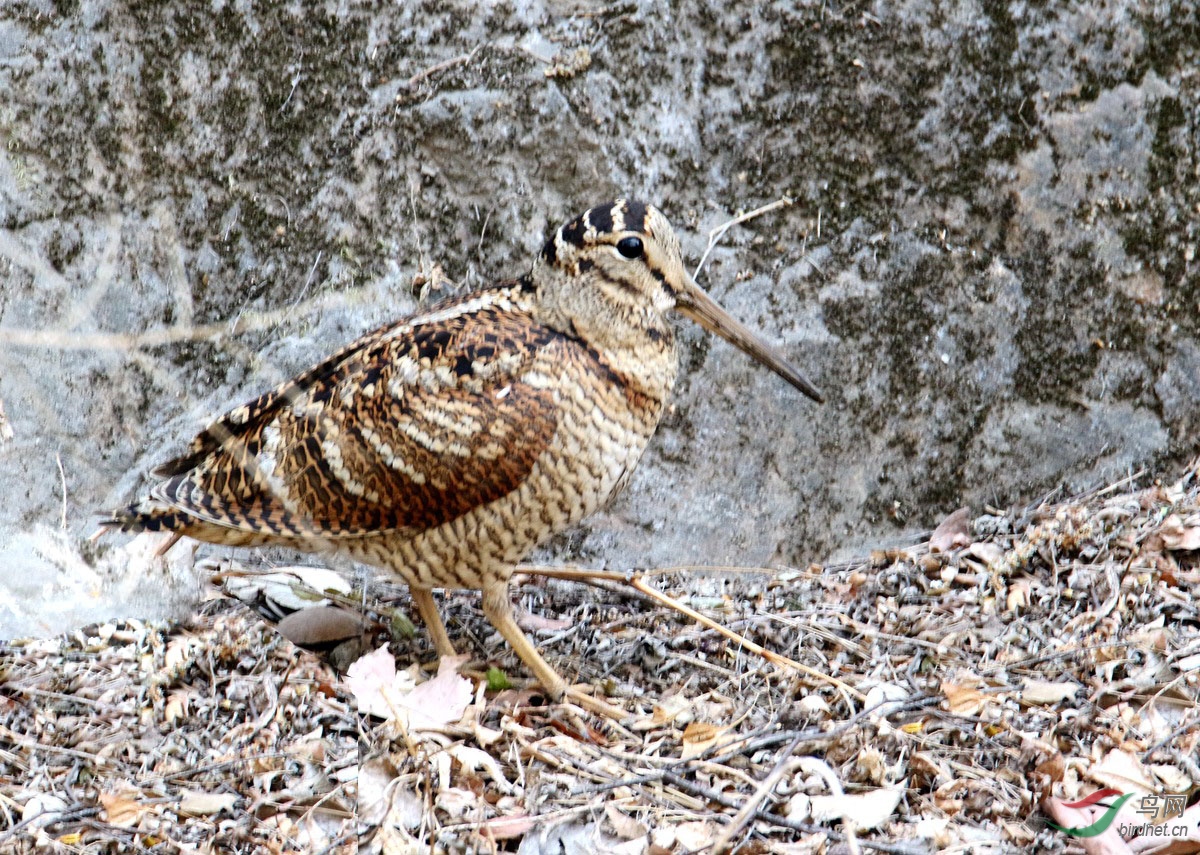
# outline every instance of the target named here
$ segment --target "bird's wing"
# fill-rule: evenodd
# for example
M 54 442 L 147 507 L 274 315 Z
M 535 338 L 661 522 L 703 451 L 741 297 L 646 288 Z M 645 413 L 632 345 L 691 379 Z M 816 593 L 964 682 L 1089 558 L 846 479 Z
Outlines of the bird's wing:
M 350 538 L 386 531 L 416 531 L 436 526 L 517 489 L 550 442 L 558 422 L 545 368 L 554 349 L 566 343 L 561 334 L 533 322 L 520 299 L 519 282 L 484 291 L 372 332 L 296 378 L 225 415 L 195 438 L 185 454 L 154 470 L 164 480 L 150 496 L 199 519 L 233 529 L 289 537 Z

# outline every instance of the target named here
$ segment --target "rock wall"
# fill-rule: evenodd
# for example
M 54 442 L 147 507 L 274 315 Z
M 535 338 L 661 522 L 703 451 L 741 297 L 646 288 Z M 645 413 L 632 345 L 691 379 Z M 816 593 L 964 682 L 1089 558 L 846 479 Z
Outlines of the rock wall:
M 123 537 L 87 544 L 97 510 L 124 502 L 145 486 L 145 474 L 213 416 L 434 293 L 522 272 L 555 225 L 591 204 L 627 191 L 659 202 L 683 234 L 687 256 L 698 261 L 710 231 L 740 212 L 787 197 L 793 204 L 732 229 L 711 255 L 702 283 L 733 313 L 777 342 L 829 395 L 819 409 L 727 345 L 688 327 L 676 402 L 630 486 L 608 511 L 552 545 L 547 557 L 615 567 L 688 564 L 801 565 L 912 537 L 957 506 L 1028 502 L 1056 488 L 1082 489 L 1145 466 L 1163 472 L 1197 453 L 1200 431 L 1200 156 L 1200 25 L 1194 3 L 829 3 L 484 3 L 13 2 L 0 7 L 0 424 L 1 636 L 45 631 L 106 614 L 158 614 L 185 607 L 195 592 L 186 569 L 130 571 Z

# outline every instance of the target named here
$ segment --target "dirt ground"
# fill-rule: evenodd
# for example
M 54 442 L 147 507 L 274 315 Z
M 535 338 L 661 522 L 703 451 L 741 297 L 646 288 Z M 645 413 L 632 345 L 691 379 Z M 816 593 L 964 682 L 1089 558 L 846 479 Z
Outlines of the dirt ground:
M 603 702 L 548 704 L 532 689 L 519 688 L 523 668 L 482 617 L 477 595 L 458 591 L 442 601 L 448 627 L 470 660 L 433 673 L 434 656 L 420 626 L 412 633 L 404 592 L 382 585 L 334 599 L 355 604 L 366 630 L 329 654 L 298 649 L 240 603 L 217 595 L 182 624 L 116 622 L 0 647 L 0 852 L 349 852 L 694 853 L 973 852 L 1200 853 L 1200 464 L 1176 478 L 1160 480 L 1144 473 L 1081 496 L 1050 495 L 1028 507 L 955 512 L 916 547 L 878 551 L 859 561 L 786 570 L 673 568 L 581 582 L 527 575 L 515 588 L 520 614 L 550 662 Z M 1104 832 L 1087 838 L 1060 831 L 1093 826 L 1118 797 L 1125 803 Z M 741 638 L 698 623 L 646 591 L 662 593 Z M 1116 792 L 1098 806 L 1070 808 L 1105 788 Z

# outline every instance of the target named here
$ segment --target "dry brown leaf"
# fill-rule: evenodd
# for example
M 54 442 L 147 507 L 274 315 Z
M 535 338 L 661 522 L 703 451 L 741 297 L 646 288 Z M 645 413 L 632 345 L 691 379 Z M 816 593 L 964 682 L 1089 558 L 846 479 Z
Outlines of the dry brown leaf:
M 323 645 L 332 645 L 338 642 L 361 635 L 366 625 L 361 617 L 337 606 L 318 606 L 310 608 L 306 608 L 288 615 L 279 621 L 276 627 L 277 631 L 294 644 L 304 647 L 315 647 Z
M 140 793 L 136 791 L 125 791 L 121 792 L 100 793 L 99 800 L 102 806 L 101 815 L 106 823 L 113 825 L 128 828 L 136 827 L 144 815 L 152 810 L 152 806 L 143 805 L 137 799 Z
M 949 703 L 950 712 L 958 715 L 971 716 L 978 715 L 987 705 L 993 701 L 993 697 L 972 687 L 947 682 L 943 682 L 941 688 Z
M 682 736 L 682 743 L 681 758 L 686 760 L 696 757 L 715 745 L 724 744 L 733 738 L 725 734 L 728 728 L 721 728 L 711 724 L 702 722 L 692 722 L 687 727 Z

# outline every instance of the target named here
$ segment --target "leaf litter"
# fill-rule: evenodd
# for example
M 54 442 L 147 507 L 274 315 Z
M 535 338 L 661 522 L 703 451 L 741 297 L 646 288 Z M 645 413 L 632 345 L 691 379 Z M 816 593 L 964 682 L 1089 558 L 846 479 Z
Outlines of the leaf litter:
M 690 568 L 637 575 L 641 589 L 606 578 L 587 586 L 528 573 L 515 586 L 524 621 L 555 668 L 603 694 L 595 705 L 553 704 L 522 684 L 520 664 L 482 617 L 477 594 L 452 591 L 442 602 L 452 634 L 472 659 L 447 660 L 436 672 L 428 638 L 399 631 L 407 602 L 394 586 L 375 583 L 367 596 L 323 587 L 298 602 L 357 611 L 375 641 L 340 676 L 322 656 L 293 646 L 260 618 L 228 600 L 210 601 L 183 626 L 122 621 L 0 648 L 0 851 L 649 853 L 1002 852 L 1200 853 L 1200 486 L 1195 465 L 1175 484 L 1123 482 L 1086 494 L 1005 510 L 955 511 L 922 544 L 876 551 L 865 560 L 799 569 L 713 573 Z M 1072 807 L 1105 788 L 1130 796 L 1109 828 L 1087 839 L 1059 831 L 1094 824 L 1106 805 Z M 664 605 L 676 600 L 723 626 L 724 635 Z M 739 636 L 778 655 L 768 660 L 736 642 Z M 1169 822 L 1185 830 L 1171 838 L 1151 833 Z

